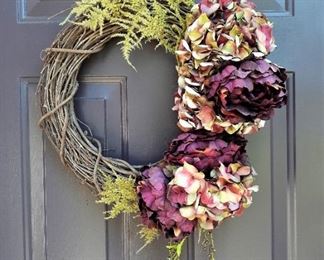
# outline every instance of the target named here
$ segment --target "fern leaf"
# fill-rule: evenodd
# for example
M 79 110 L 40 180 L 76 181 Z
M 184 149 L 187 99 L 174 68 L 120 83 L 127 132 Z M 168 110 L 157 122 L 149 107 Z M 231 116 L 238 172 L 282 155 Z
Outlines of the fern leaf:
M 123 31 L 112 35 L 112 37 L 117 37 L 121 38 L 120 44 L 122 45 L 121 51 L 123 56 L 128 63 L 134 68 L 130 61 L 130 53 L 134 50 L 142 47 L 141 41 L 150 41 L 154 40 L 158 42 L 158 46 L 163 46 L 169 52 L 174 53 L 176 47 L 178 43 L 183 36 L 186 24 L 186 16 L 195 2 L 192 0 L 79 0 L 63 23 L 70 22 L 74 23 L 94 31 L 98 30 L 102 33 L 105 24 L 110 23 L 120 27 Z M 73 21 L 72 17 L 77 18 L 77 22 Z

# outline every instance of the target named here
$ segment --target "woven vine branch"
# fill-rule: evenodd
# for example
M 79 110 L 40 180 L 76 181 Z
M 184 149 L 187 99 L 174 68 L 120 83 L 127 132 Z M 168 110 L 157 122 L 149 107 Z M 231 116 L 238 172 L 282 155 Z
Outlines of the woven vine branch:
M 75 173 L 82 183 L 86 184 L 95 191 L 100 192 L 105 181 L 105 176 L 109 175 L 114 176 L 131 176 L 135 177 L 140 174 L 137 169 L 124 160 L 107 157 L 103 156 L 100 142 L 94 138 L 87 135 L 81 128 L 74 110 L 74 98 L 79 86 L 77 79 L 80 68 L 82 64 L 90 55 L 101 51 L 107 43 L 112 39 L 111 35 L 122 31 L 120 27 L 106 23 L 103 27 L 100 35 L 97 31 L 93 31 L 74 24 L 67 25 L 59 34 L 51 47 L 45 50 L 44 61 L 44 65 L 41 74 L 37 92 L 39 96 L 40 100 L 42 116 L 39 122 L 39 124 L 59 154 L 62 163 Z
M 77 79 L 80 68 L 85 60 L 92 54 L 100 52 L 112 38 L 119 38 L 123 56 L 130 65 L 129 56 L 132 50 L 141 47 L 141 41 L 157 40 L 157 46 L 163 46 L 168 52 L 174 52 L 184 30 L 186 22 L 185 18 L 193 3 L 192 0 L 137 0 L 131 1 L 113 0 L 82 0 L 77 2 L 64 23 L 69 22 L 58 35 L 50 48 L 45 49 L 43 58 L 44 63 L 39 82 L 37 92 L 39 96 L 42 116 L 39 124 L 59 154 L 62 163 L 66 166 L 85 184 L 95 191 L 100 193 L 108 175 L 114 177 L 120 176 L 136 178 L 140 174 L 138 170 L 141 166 L 133 166 L 123 160 L 103 156 L 100 142 L 93 137 L 86 134 L 81 128 L 75 112 L 73 99 L 78 89 L 78 83 Z

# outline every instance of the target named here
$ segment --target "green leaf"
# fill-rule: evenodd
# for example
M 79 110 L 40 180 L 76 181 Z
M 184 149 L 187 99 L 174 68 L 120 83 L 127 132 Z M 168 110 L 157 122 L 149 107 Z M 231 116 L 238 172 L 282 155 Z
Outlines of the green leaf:
M 181 255 L 183 246 L 186 239 L 186 236 L 185 238 L 178 242 L 170 242 L 168 246 L 167 245 L 168 252 L 169 250 L 169 255 L 168 259 L 171 260 L 180 260 Z

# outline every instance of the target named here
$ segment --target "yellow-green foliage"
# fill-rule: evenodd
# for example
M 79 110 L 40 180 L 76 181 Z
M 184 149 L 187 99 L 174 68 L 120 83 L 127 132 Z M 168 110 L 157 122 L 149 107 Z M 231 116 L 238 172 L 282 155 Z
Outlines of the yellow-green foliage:
M 145 244 L 149 244 L 155 240 L 159 235 L 159 230 L 155 228 L 150 228 L 144 225 L 140 225 L 140 231 L 138 232 L 140 236 L 140 238 L 144 240 L 145 242 Z
M 168 260 L 180 260 L 181 255 L 183 246 L 186 239 L 187 238 L 185 238 L 178 242 L 172 242 L 167 246 L 168 252 L 169 250 L 169 255 Z
M 127 178 L 119 176 L 115 178 L 108 176 L 104 185 L 103 190 L 100 194 L 100 199 L 97 203 L 103 203 L 111 206 L 111 210 L 105 212 L 107 215 L 107 219 L 114 218 L 121 213 L 137 213 L 139 210 L 138 205 L 138 201 L 136 192 L 135 187 L 135 180 L 132 178 Z
M 78 24 L 90 29 L 102 31 L 103 27 L 106 22 L 120 26 L 123 31 L 112 36 L 121 38 L 120 42 L 123 56 L 130 65 L 129 59 L 131 51 L 141 47 L 142 40 L 149 41 L 154 40 L 158 41 L 158 46 L 162 46 L 169 52 L 173 53 L 178 42 L 183 35 L 186 24 L 186 15 L 194 3 L 194 0 L 82 0 L 77 2 L 75 7 L 72 10 L 66 21 L 73 17 L 78 18 Z
M 141 230 L 137 233 L 141 236 L 139 237 L 144 240 L 144 244 L 137 252 L 141 251 L 142 249 L 151 243 L 156 239 L 159 237 L 160 233 L 158 229 L 156 228 L 150 228 L 144 225 L 139 225 L 140 229 Z

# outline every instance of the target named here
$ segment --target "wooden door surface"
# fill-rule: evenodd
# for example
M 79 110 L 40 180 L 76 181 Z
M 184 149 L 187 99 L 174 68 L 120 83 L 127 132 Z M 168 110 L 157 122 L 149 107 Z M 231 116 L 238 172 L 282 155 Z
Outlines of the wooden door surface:
M 142 245 L 136 234 L 137 220 L 126 216 L 107 222 L 103 218 L 103 207 L 94 203 L 95 197 L 69 172 L 62 166 L 58 156 L 36 125 L 40 115 L 35 90 L 41 67 L 40 53 L 42 49 L 48 47 L 60 28 L 58 22 L 64 18 L 59 16 L 49 20 L 50 16 L 72 5 L 72 0 L 1 0 L 0 7 L 0 260 L 105 260 L 166 259 L 165 241 L 161 240 L 155 242 L 136 256 L 136 250 Z M 256 180 L 261 189 L 254 196 L 254 204 L 242 217 L 227 221 L 215 231 L 217 254 L 217 260 L 324 260 L 324 141 L 324 29 L 324 0 L 256 0 L 257 8 L 266 13 L 275 24 L 275 34 L 279 48 L 269 57 L 275 62 L 288 68 L 289 78 L 287 85 L 289 92 L 289 102 L 259 134 L 249 137 L 248 151 L 251 161 L 259 174 Z M 76 98 L 76 108 L 81 120 L 92 129 L 92 134 L 102 141 L 107 155 L 128 159 L 135 164 L 145 164 L 160 158 L 168 143 L 177 133 L 176 114 L 171 111 L 177 80 L 174 57 L 166 54 L 161 48 L 155 51 L 153 45 L 147 44 L 143 50 L 136 51 L 131 58 L 138 72 L 129 67 L 122 58 L 118 47 L 111 42 L 104 51 L 91 57 L 82 68 L 80 79 L 81 87 Z M 197 235 L 187 242 L 183 259 L 200 260 L 207 258 L 196 245 Z

